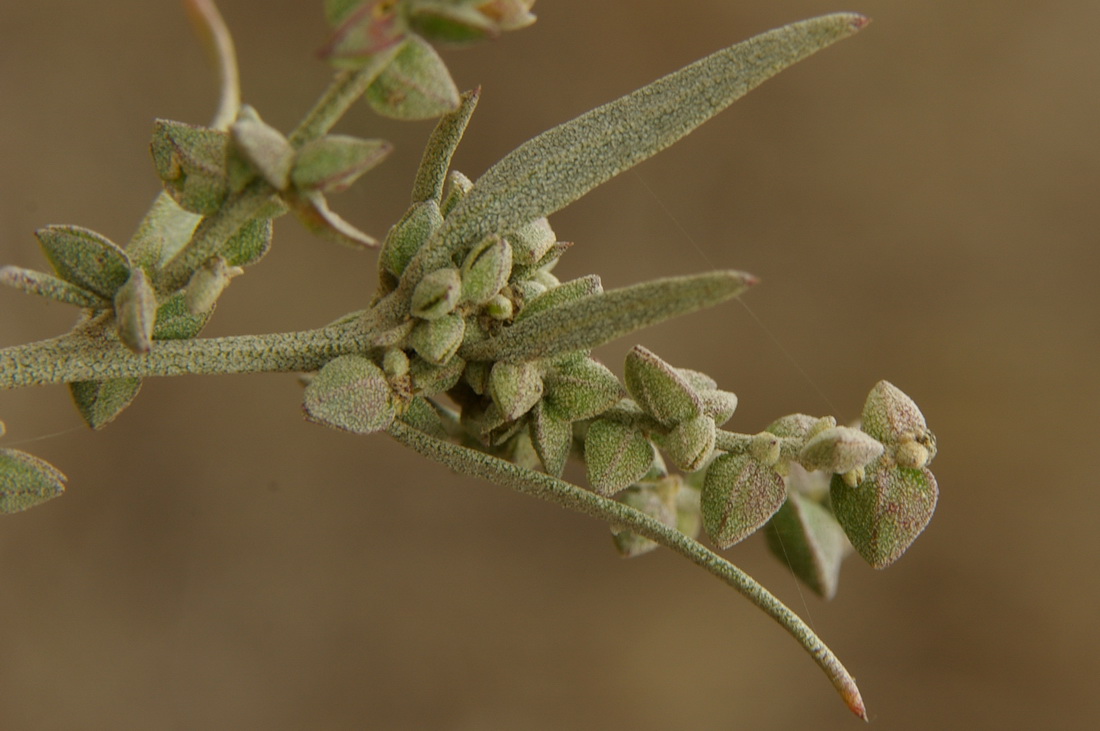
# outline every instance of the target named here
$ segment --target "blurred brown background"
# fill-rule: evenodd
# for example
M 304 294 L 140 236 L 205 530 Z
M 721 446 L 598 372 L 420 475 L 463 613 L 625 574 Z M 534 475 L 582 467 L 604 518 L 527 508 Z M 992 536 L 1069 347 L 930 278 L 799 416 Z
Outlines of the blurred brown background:
M 659 327 L 607 347 L 600 354 L 617 370 L 629 345 L 640 341 L 679 365 L 708 371 L 742 398 L 730 428 L 751 432 L 794 410 L 856 418 L 869 387 L 885 377 L 918 399 L 939 439 L 940 511 L 910 553 L 885 573 L 849 558 L 838 598 L 827 604 L 802 591 L 756 538 L 728 554 L 812 622 L 858 677 L 876 728 L 1085 729 L 1098 713 L 1098 501 L 1093 452 L 1098 399 L 1099 53 L 1095 40 L 1097 2 L 817 2 L 543 0 L 537 26 L 484 47 L 445 54 L 461 87 L 483 84 L 483 100 L 455 165 L 472 177 L 529 136 L 729 43 L 798 18 L 849 8 L 874 17 L 871 28 L 779 76 L 681 143 L 551 219 L 560 238 L 577 242 L 558 274 L 601 273 L 606 287 L 720 267 L 746 268 L 764 280 L 745 300 Z M 135 405 L 101 434 L 82 429 L 62 386 L 0 393 L 4 441 L 53 461 L 71 477 L 66 497 L 0 524 L 0 727 L 7 729 L 720 729 L 840 729 L 857 727 L 814 664 L 777 627 L 729 590 L 670 553 L 623 562 L 613 553 L 605 526 L 420 461 L 383 437 L 355 438 L 302 423 L 293 375 L 149 380 Z M 212 115 L 216 92 L 177 2 L 43 0 L 0 4 L 0 261 L 44 267 L 31 231 L 48 223 L 77 223 L 124 242 L 158 188 L 146 147 L 155 116 L 202 123 Z M 342 251 L 281 220 L 273 253 L 227 292 L 207 335 L 314 327 L 362 306 L 372 286 L 373 256 Z M 282 130 L 292 128 L 329 78 L 312 54 L 325 40 L 319 1 L 221 0 L 239 46 L 246 100 Z M 396 141 L 399 152 L 334 206 L 378 236 L 401 214 L 429 125 L 381 122 L 360 107 L 339 130 Z M 0 291 L 0 346 L 62 333 L 72 310 Z

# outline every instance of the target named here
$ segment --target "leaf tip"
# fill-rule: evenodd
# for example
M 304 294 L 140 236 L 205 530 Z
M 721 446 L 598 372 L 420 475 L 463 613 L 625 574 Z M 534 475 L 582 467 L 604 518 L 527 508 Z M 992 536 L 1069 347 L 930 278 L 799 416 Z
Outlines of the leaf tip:
M 861 30 L 870 24 L 871 20 L 869 17 L 859 14 L 853 14 L 852 19 L 850 22 L 850 26 L 852 27 L 853 31 L 857 31 Z

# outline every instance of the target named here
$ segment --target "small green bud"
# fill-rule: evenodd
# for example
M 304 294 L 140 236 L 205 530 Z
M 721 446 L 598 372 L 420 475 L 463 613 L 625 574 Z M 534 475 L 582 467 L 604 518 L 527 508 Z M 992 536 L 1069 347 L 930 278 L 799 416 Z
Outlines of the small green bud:
M 820 470 L 831 473 L 842 474 L 865 466 L 883 454 L 884 448 L 882 444 L 862 431 L 844 426 L 835 426 L 824 430 L 809 439 L 803 447 L 798 458 L 799 463 L 809 471 Z
M 302 190 L 318 190 L 326 193 L 339 192 L 347 189 L 361 176 L 382 161 L 393 149 L 391 144 L 383 140 L 365 139 L 342 135 L 327 135 L 308 143 L 299 149 L 291 174 L 291 179 L 295 186 Z
M 419 120 L 437 117 L 457 108 L 462 100 L 445 64 L 431 45 L 418 36 L 410 35 L 405 40 L 402 47 L 367 90 L 363 97 L 379 115 L 396 119 L 409 120 Z
M 772 433 L 765 431 L 753 436 L 750 446 L 749 452 L 753 459 L 765 466 L 774 467 L 779 460 L 781 455 L 781 440 Z
M 701 468 L 713 453 L 716 438 L 715 423 L 711 416 L 701 415 L 695 418 L 686 420 L 673 427 L 666 436 L 661 439 L 661 443 L 666 453 L 677 466 L 688 472 L 693 472 Z
M 242 106 L 237 119 L 230 128 L 230 136 L 235 154 L 245 161 L 275 189 L 281 191 L 286 189 L 289 184 L 291 170 L 294 164 L 295 152 L 285 137 L 277 130 L 264 122 L 251 106 Z
M 462 280 L 458 269 L 449 267 L 434 271 L 424 276 L 414 289 L 411 299 L 411 311 L 414 316 L 427 320 L 439 319 L 449 314 L 459 302 L 462 290 Z
M 409 373 L 411 377 L 414 391 L 428 397 L 449 391 L 459 382 L 466 364 L 461 357 L 452 357 L 442 365 L 436 365 L 420 357 L 411 360 Z
M 514 312 L 514 307 L 512 301 L 507 297 L 501 294 L 497 294 L 491 298 L 485 305 L 484 310 L 489 316 L 498 321 L 506 321 L 512 319 Z
M 170 196 L 185 210 L 209 216 L 220 208 L 228 193 L 229 188 L 227 166 L 228 136 L 225 132 L 158 118 L 155 122 L 151 148 L 156 169 Z
M 545 217 L 535 220 L 506 235 L 512 245 L 514 258 L 517 266 L 529 267 L 537 264 L 556 242 L 556 235 Z
M 330 427 L 358 434 L 366 434 L 386 429 L 396 416 L 393 394 L 384 372 L 369 359 L 358 355 L 344 355 L 336 358 L 325 365 L 310 382 L 304 392 L 304 409 L 308 420 Z
M 448 173 L 447 180 L 447 191 L 440 209 L 444 217 L 450 213 L 474 186 L 473 182 L 466 176 L 458 171 L 453 170 Z
M 907 435 L 895 445 L 893 454 L 896 464 L 900 467 L 911 469 L 920 469 L 924 467 L 931 461 L 932 455 L 931 450 L 911 435 Z
M 394 277 L 400 277 L 413 257 L 443 223 L 443 219 L 437 201 L 430 200 L 414 203 L 398 223 L 391 228 L 382 246 L 379 258 L 379 267 Z
M 651 443 L 637 428 L 608 419 L 598 419 L 589 426 L 585 439 L 585 458 L 588 479 L 595 491 L 603 495 L 612 495 L 624 489 L 646 475 L 654 461 L 655 452 Z
M 869 394 L 863 410 L 861 428 L 871 436 L 886 444 L 893 444 L 908 436 L 915 438 L 926 433 L 928 429 L 924 416 L 913 400 L 899 389 L 886 381 L 880 381 Z
M 156 295 L 142 267 L 134 267 L 129 279 L 118 291 L 114 299 L 114 307 L 119 338 L 133 353 L 142 354 L 150 352 L 157 310 Z
M 8 449 L 0 449 L 0 514 L 10 514 L 29 509 L 60 495 L 64 492 L 65 476 L 49 463 L 20 450 Z
M 542 398 L 543 386 L 541 371 L 535 362 L 511 363 L 500 361 L 492 366 L 489 379 L 489 392 L 505 419 L 510 421 L 518 418 L 527 412 Z
M 768 546 L 772 553 L 791 569 L 798 578 L 817 594 L 827 600 L 834 597 L 838 586 L 840 568 L 844 557 L 849 550 L 849 545 L 843 530 L 829 511 L 817 503 L 796 493 L 792 493 L 780 509 L 767 524 L 765 533 Z
M 549 292 L 561 286 L 561 281 L 549 271 L 538 269 L 529 276 L 529 279 L 543 285 Z
M 463 379 L 473 392 L 479 396 L 487 394 L 489 389 L 489 379 L 493 363 L 486 361 L 469 361 L 466 365 L 463 375 Z
M 461 267 L 461 300 L 479 305 L 484 304 L 497 295 L 507 283 L 512 269 L 512 251 L 509 242 L 496 234 L 487 238 L 469 252 Z
M 450 314 L 431 320 L 420 321 L 409 334 L 408 343 L 424 360 L 435 365 L 447 364 L 454 357 L 462 343 L 466 328 L 465 319 L 458 315 Z
M 407 354 L 402 350 L 394 348 L 386 351 L 383 357 L 383 369 L 387 376 L 391 378 L 396 378 L 404 376 L 409 373 L 410 362 Z
M 722 454 L 712 462 L 706 470 L 701 497 L 701 507 L 705 529 L 712 540 L 723 549 L 739 542 L 763 526 L 781 507 L 787 495 L 782 478 L 773 470 L 746 454 Z
M 586 357 L 568 360 L 557 364 L 546 376 L 546 403 L 558 416 L 569 421 L 577 421 L 591 418 L 602 413 L 623 399 L 624 393 L 617 377 L 605 365 Z
M 230 267 L 224 258 L 217 256 L 207 261 L 193 273 L 186 288 L 185 295 L 185 302 L 188 309 L 193 315 L 208 312 L 212 309 L 217 300 L 233 278 L 244 273 L 240 267 Z

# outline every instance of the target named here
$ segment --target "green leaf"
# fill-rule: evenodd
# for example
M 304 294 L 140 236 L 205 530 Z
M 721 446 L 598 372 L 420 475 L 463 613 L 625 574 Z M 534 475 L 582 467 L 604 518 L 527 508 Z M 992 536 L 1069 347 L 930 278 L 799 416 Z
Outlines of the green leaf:
M 362 175 L 380 163 L 393 149 L 391 144 L 383 140 L 358 138 L 344 135 L 328 135 L 312 141 L 300 148 L 291 173 L 291 181 L 301 190 L 319 190 L 326 193 L 339 192 L 347 189 Z
M 157 309 L 156 323 L 152 334 L 153 340 L 168 340 L 193 338 L 199 334 L 211 316 L 212 310 L 194 315 L 187 307 L 185 293 L 178 293 L 169 299 Z
M 835 596 L 838 584 L 841 564 L 848 549 L 848 543 L 843 530 L 829 511 L 814 501 L 792 492 L 785 503 L 767 524 L 765 533 L 769 549 L 780 561 L 789 566 L 796 576 L 818 595 L 827 600 Z
M 99 309 L 105 309 L 110 306 L 110 302 L 91 292 L 67 281 L 42 272 L 13 266 L 0 267 L 0 283 L 21 290 L 26 293 L 33 294 L 80 307 Z
M 443 222 L 438 202 L 430 199 L 412 205 L 397 224 L 392 227 L 383 242 L 379 256 L 379 269 L 395 278 L 401 275 L 415 254 L 429 239 Z
M 632 485 L 618 496 L 617 500 L 647 515 L 672 528 L 678 528 L 677 496 L 681 489 L 680 479 L 676 477 L 659 479 L 655 484 Z M 638 556 L 657 548 L 658 543 L 628 530 L 623 530 L 613 525 L 612 530 L 614 544 L 621 555 L 628 558 Z
M 634 347 L 626 357 L 624 375 L 627 390 L 641 408 L 664 425 L 670 426 L 698 418 L 703 412 L 702 398 L 680 372 L 651 351 L 639 345 Z
M 489 392 L 504 418 L 510 421 L 518 418 L 529 411 L 541 398 L 543 393 L 543 385 L 540 368 L 533 362 L 519 363 L 497 362 L 492 367 L 489 379 Z
M 617 377 L 604 365 L 590 358 L 578 358 L 555 365 L 545 376 L 546 393 L 545 400 L 548 407 L 560 418 L 570 421 L 589 419 L 602 413 L 615 404 L 624 396 L 624 391 Z
M 356 355 L 346 355 L 335 358 L 324 366 L 305 389 L 304 408 L 308 420 L 330 427 L 358 434 L 367 434 L 385 429 L 394 421 L 395 413 L 392 390 L 382 370 L 367 358 Z
M 65 476 L 59 471 L 47 462 L 24 452 L 12 449 L 0 449 L 0 513 L 9 514 L 19 512 L 38 505 L 63 493 Z
M 131 267 L 128 257 L 117 245 L 94 231 L 75 226 L 59 225 L 39 229 L 35 234 L 45 254 L 59 277 L 108 300 L 112 300 L 117 292 L 129 279 Z
M 138 394 L 142 382 L 141 378 L 120 378 L 101 381 L 77 381 L 69 384 L 70 394 L 79 413 L 88 426 L 94 430 L 100 430 L 116 418 L 123 410 L 129 406 Z
M 716 304 L 739 294 L 756 281 L 751 275 L 734 271 L 719 271 L 697 275 L 662 279 L 581 298 L 539 313 L 502 330 L 500 335 L 463 347 L 459 352 L 466 359 L 519 361 L 538 359 L 598 346 L 634 331 L 683 314 Z
M 228 136 L 226 132 L 158 118 L 155 122 L 151 149 L 157 174 L 165 184 L 165 189 L 182 208 L 193 213 L 209 215 L 220 209 L 229 191 L 227 167 Z
M 908 469 L 894 466 L 884 458 L 871 465 L 863 482 L 851 488 L 840 475 L 835 475 L 830 485 L 831 502 L 834 514 L 858 553 L 874 568 L 882 569 L 895 562 L 909 547 L 926 527 L 934 512 L 938 498 L 938 485 L 932 473 L 926 469 Z
M 137 354 L 145 354 L 151 350 L 153 333 L 157 311 L 157 299 L 149 278 L 141 267 L 137 267 L 132 270 L 129 280 L 117 292 L 114 299 L 115 316 L 119 338 L 128 349 Z
M 462 315 L 450 314 L 437 319 L 418 322 L 410 334 L 408 343 L 424 360 L 436 365 L 443 365 L 454 359 L 466 332 L 466 323 Z
M 457 109 L 461 102 L 459 93 L 443 61 L 435 50 L 424 40 L 416 36 L 409 36 L 401 49 L 367 90 L 364 97 L 378 114 L 387 117 L 404 120 L 418 120 L 434 118 Z
M 547 473 L 556 477 L 561 477 L 568 459 L 572 443 L 572 424 L 567 420 L 556 416 L 554 411 L 548 408 L 545 400 L 535 404 L 530 422 L 531 439 L 538 455 Z
M 668 147 L 771 76 L 836 41 L 853 34 L 867 23 L 863 15 L 840 13 L 791 24 L 760 35 L 713 54 L 625 96 L 552 129 L 521 145 L 487 171 L 456 209 L 441 234 L 442 247 L 449 249 L 480 240 L 491 233 L 504 233 L 563 208 L 607 180 Z
M 463 136 L 469 121 L 479 101 L 480 89 L 462 93 L 458 108 L 440 118 L 425 148 L 413 189 L 412 200 L 416 202 L 432 200 L 441 205 L 444 187 L 453 155 Z M 453 177 L 451 188 L 453 192 L 463 187 L 463 182 Z M 472 183 L 456 171 L 453 175 L 462 177 L 472 188 Z
M 589 482 L 597 492 L 603 495 L 613 495 L 641 479 L 649 470 L 654 461 L 655 455 L 653 447 L 647 438 L 637 428 L 608 419 L 598 419 L 590 425 L 585 438 L 585 459 Z
M 515 319 L 521 321 L 566 303 L 574 301 L 603 292 L 601 279 L 597 274 L 588 275 L 563 283 L 536 296 L 524 304 L 522 309 Z
M 743 540 L 764 525 L 779 509 L 786 499 L 787 494 L 782 478 L 772 469 L 743 454 L 721 454 L 706 470 L 701 497 L 701 508 L 706 532 L 720 548 L 727 548 Z
M 232 152 L 242 158 L 270 185 L 277 190 L 283 191 L 289 186 L 290 175 L 295 159 L 295 151 L 281 132 L 264 122 L 251 106 L 242 106 L 237 119 L 230 128 L 230 138 L 232 142 Z
M 270 250 L 273 231 L 272 221 L 267 218 L 251 219 L 238 229 L 226 242 L 221 248 L 221 254 L 229 265 L 243 267 L 257 263 Z
M 831 473 L 840 474 L 865 466 L 883 454 L 884 448 L 881 443 L 860 430 L 842 426 L 836 426 L 821 431 L 808 441 L 799 453 L 798 461 L 808 471 L 821 470 Z
M 686 472 L 693 472 L 701 468 L 714 452 L 716 437 L 715 421 L 710 417 L 705 415 L 700 416 L 682 421 L 670 430 L 668 434 L 660 438 L 658 443 L 675 464 Z

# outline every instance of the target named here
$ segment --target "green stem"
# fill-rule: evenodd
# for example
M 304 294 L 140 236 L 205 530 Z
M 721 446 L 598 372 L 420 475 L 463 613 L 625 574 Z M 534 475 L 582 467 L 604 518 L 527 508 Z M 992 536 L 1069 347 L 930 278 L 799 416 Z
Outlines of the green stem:
M 835 655 L 813 631 L 791 610 L 745 572 L 679 531 L 617 501 L 607 498 L 546 474 L 533 471 L 477 451 L 437 439 L 396 420 L 388 430 L 391 436 L 420 454 L 441 463 L 462 474 L 481 478 L 612 524 L 623 526 L 678 553 L 734 588 L 783 627 L 813 658 L 826 674 L 850 709 L 861 718 L 867 720 L 865 708 L 854 679 Z
M 238 336 L 204 339 L 155 341 L 152 352 L 145 355 L 134 354 L 116 340 L 99 335 L 73 334 L 0 350 L 0 389 L 79 381 L 131 377 L 173 376 L 192 374 L 229 374 L 259 372 L 297 372 L 315 370 L 331 359 L 341 355 L 365 351 L 370 347 L 368 333 L 355 321 L 313 330 L 252 336 Z
M 368 65 L 358 69 L 339 72 L 329 87 L 288 139 L 294 147 L 299 147 L 326 134 L 347 111 L 353 103 L 361 97 L 403 46 L 400 42 L 392 47 L 376 54 Z

